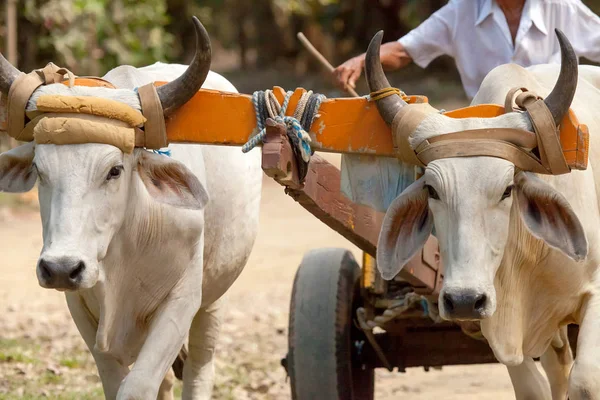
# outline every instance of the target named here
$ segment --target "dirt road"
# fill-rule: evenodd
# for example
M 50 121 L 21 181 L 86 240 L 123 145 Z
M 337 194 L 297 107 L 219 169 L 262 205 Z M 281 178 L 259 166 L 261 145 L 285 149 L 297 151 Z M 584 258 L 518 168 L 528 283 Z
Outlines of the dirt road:
M 286 352 L 287 319 L 289 299 L 294 274 L 304 252 L 312 248 L 325 246 L 350 248 L 359 254 L 346 240 L 323 225 L 283 193 L 283 188 L 266 179 L 262 204 L 260 234 L 249 264 L 229 293 L 229 309 L 218 355 L 215 399 L 290 399 L 289 389 L 284 372 L 279 363 Z M 34 266 L 41 247 L 41 229 L 37 213 L 9 213 L 0 209 L 0 384 L 0 399 L 42 398 L 65 399 L 102 399 L 102 393 L 93 363 L 69 316 L 62 294 L 38 287 Z M 514 398 L 508 375 L 503 367 L 496 365 L 447 367 L 440 371 L 425 372 L 421 369 L 411 369 L 405 374 L 377 371 L 377 399 L 490 399 L 498 400 Z

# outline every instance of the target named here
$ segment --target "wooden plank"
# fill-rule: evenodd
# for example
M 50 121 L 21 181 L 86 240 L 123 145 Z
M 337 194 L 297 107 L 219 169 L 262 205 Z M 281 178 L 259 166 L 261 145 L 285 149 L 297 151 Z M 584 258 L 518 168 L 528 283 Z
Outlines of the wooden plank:
M 416 325 L 423 325 L 418 328 L 408 328 L 400 332 L 388 332 L 374 335 L 377 341 L 391 364 L 403 373 L 405 368 L 418 367 L 439 367 L 447 365 L 464 365 L 473 364 L 496 363 L 497 361 L 486 341 L 474 339 L 464 334 L 458 326 L 446 323 L 438 324 L 431 322 L 427 324 L 422 324 L 423 320 L 418 320 Z M 366 364 L 372 367 L 379 368 L 385 367 L 369 345 L 363 359 Z M 568 329 L 569 342 L 575 356 L 578 331 L 578 326 L 570 325 Z M 404 320 L 400 322 L 412 323 L 412 320 Z
M 399 371 L 404 372 L 406 368 L 417 367 L 439 367 L 447 365 L 462 365 L 475 364 L 498 363 L 487 342 L 476 340 L 464 334 L 457 325 L 438 327 L 431 324 L 428 328 L 406 330 L 403 334 L 382 333 L 374 335 L 376 340 L 393 367 L 397 367 Z M 368 351 L 365 355 L 365 360 L 368 365 L 377 368 L 385 367 L 369 345 Z

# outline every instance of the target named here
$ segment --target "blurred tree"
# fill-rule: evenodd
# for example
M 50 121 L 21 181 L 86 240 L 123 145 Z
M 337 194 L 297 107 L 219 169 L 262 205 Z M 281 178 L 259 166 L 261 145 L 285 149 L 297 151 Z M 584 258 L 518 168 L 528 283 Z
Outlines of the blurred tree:
M 51 60 L 57 64 L 66 66 L 78 74 L 98 75 L 115 66 L 124 64 L 139 65 L 149 64 L 157 60 L 164 60 L 174 55 L 170 48 L 174 37 L 163 29 L 168 23 L 165 0 L 148 0 L 144 1 L 126 0 L 24 0 L 23 17 L 39 27 L 35 35 L 26 35 L 37 38 L 37 46 L 41 51 L 52 55 Z

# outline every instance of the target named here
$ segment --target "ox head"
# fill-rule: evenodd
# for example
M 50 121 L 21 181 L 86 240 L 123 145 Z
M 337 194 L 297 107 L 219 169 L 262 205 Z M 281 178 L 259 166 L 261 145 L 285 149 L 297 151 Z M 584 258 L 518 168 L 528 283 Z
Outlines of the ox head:
M 101 265 L 115 234 L 120 230 L 136 207 L 143 206 L 140 202 L 158 202 L 176 207 L 201 210 L 209 200 L 205 189 L 195 175 L 182 164 L 170 158 L 140 149 L 126 155 L 118 147 L 102 144 L 85 144 L 63 145 L 28 143 L 0 155 L 0 191 L 13 192 L 27 192 L 38 182 L 41 215 L 43 226 L 43 248 L 37 264 L 37 276 L 41 286 L 61 290 L 79 290 L 93 287 L 102 275 Z M 171 113 L 184 104 L 200 89 L 209 72 L 211 55 L 210 42 L 207 32 L 195 17 L 197 47 L 195 57 L 184 74 L 177 79 L 157 89 L 158 94 L 165 114 Z M 88 88 L 88 95 L 115 97 L 140 110 L 139 98 L 134 90 L 122 89 Z M 12 83 L 20 73 L 0 53 L 0 90 L 7 95 Z M 28 110 L 36 103 L 32 99 L 40 94 L 64 93 L 67 89 L 62 83 L 39 87 L 30 99 Z
M 427 164 L 424 175 L 397 197 L 387 211 L 379 238 L 377 253 L 378 267 L 384 278 L 392 279 L 421 248 L 431 233 L 434 224 L 445 269 L 443 286 L 439 300 L 440 315 L 446 319 L 475 320 L 491 317 L 496 307 L 495 276 L 503 258 L 509 237 L 515 224 L 526 228 L 533 236 L 575 260 L 581 260 L 587 256 L 587 242 L 581 223 L 563 196 L 543 180 L 528 172 L 519 172 L 512 163 L 503 159 L 490 157 L 456 157 L 437 160 Z M 511 128 L 532 130 L 528 113 L 509 113 L 496 118 L 477 118 L 453 119 L 440 114 L 431 114 L 422 121 L 410 138 L 413 149 L 426 139 L 449 132 L 480 128 Z M 562 53 L 562 66 L 557 83 L 545 102 L 558 125 L 569 108 L 577 85 L 577 59 L 566 37 L 557 31 Z M 389 87 L 379 59 L 380 32 L 374 38 L 369 47 L 366 60 L 366 74 L 370 89 L 374 91 Z M 397 94 L 377 101 L 381 117 L 390 125 L 399 111 L 406 104 Z

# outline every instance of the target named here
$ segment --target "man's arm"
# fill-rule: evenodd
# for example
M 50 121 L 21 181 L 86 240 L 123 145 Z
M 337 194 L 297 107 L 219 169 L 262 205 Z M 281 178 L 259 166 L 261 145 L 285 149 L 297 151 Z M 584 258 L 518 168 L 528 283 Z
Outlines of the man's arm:
M 360 76 L 365 64 L 365 53 L 348 60 L 336 68 L 333 72 L 336 83 L 345 90 L 348 90 L 348 87 L 355 88 L 356 82 Z M 382 66 L 387 70 L 395 70 L 403 67 L 410 63 L 412 59 L 400 42 L 395 41 L 383 44 L 380 50 L 380 54 Z
M 414 61 L 417 65 L 424 67 L 435 58 L 443 54 L 452 55 L 452 39 L 456 18 L 456 3 L 450 2 L 433 14 L 419 26 L 397 41 L 382 44 L 380 54 L 382 65 L 386 70 L 394 70 L 399 69 Z M 349 87 L 354 87 L 364 68 L 365 53 L 350 59 L 339 66 L 333 72 L 333 76 L 336 83 L 345 90 Z

